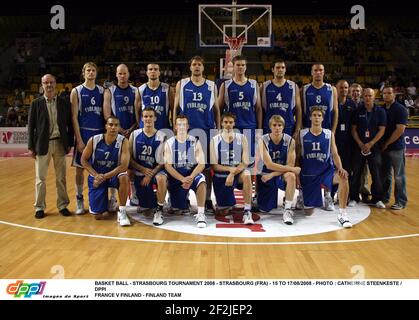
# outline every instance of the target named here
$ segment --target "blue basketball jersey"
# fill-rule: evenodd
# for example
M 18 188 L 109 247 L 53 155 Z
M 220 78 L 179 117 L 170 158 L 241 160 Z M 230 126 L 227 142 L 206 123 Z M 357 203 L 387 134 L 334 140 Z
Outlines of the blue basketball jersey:
M 224 93 L 225 104 L 227 107 L 227 111 L 233 113 L 236 117 L 235 123 L 237 128 L 243 129 L 245 128 L 249 129 L 253 129 L 257 127 L 256 115 L 256 110 L 257 94 L 258 86 L 256 80 L 248 79 L 244 85 L 240 85 L 235 82 L 232 79 L 225 82 L 225 95 Z
M 135 96 L 137 88 L 131 85 L 123 89 L 116 85 L 112 85 L 109 89 L 111 94 L 111 104 L 112 114 L 117 117 L 120 121 L 120 125 L 124 130 L 131 128 L 136 121 L 135 110 Z
M 198 128 L 206 130 L 215 128 L 215 119 L 213 109 L 216 97 L 215 96 L 215 84 L 212 80 L 207 80 L 200 86 L 196 86 L 189 77 L 181 80 L 180 85 L 180 114 L 184 114 L 188 117 L 190 129 Z
M 172 158 L 172 164 L 173 168 L 177 170 L 181 175 L 186 176 L 190 175 L 195 168 L 197 164 L 195 156 L 196 148 L 198 142 L 195 137 L 188 135 L 186 141 L 182 143 L 177 140 L 175 136 L 171 137 L 167 142 Z
M 110 145 L 106 144 L 104 137 L 104 134 L 98 134 L 93 137 L 93 150 L 90 162 L 94 170 L 99 173 L 103 174 L 111 171 L 117 167 L 120 163 L 121 153 L 123 140 L 125 139 L 122 135 L 118 135 L 115 141 Z
M 169 128 L 169 92 L 170 86 L 166 83 L 160 83 L 159 87 L 154 90 L 149 87 L 147 83 L 145 83 L 139 87 L 139 91 L 141 99 L 142 110 L 147 107 L 153 107 L 156 112 L 157 119 L 155 123 L 155 128 L 158 130 L 166 128 Z M 139 127 L 143 129 L 144 125 L 142 119 L 140 121 Z
M 263 128 L 265 132 L 270 132 L 269 123 L 270 118 L 274 115 L 280 115 L 285 121 L 285 125 L 284 132 L 292 136 L 295 126 L 295 121 L 294 117 L 295 109 L 295 103 L 296 89 L 296 85 L 292 80 L 288 80 L 280 87 L 274 84 L 272 80 L 268 80 L 262 84 L 262 106 L 264 109 L 264 115 Z
M 97 130 L 104 130 L 105 126 L 104 126 L 103 103 L 103 98 L 104 88 L 98 85 L 92 90 L 89 89 L 82 85 L 78 85 L 76 89 L 78 97 L 78 103 L 79 107 L 78 118 L 80 129 Z
M 271 158 L 272 162 L 282 165 L 287 165 L 288 151 L 292 141 L 292 137 L 289 135 L 284 133 L 282 138 L 279 143 L 280 144 L 275 144 L 271 138 L 269 133 L 262 136 L 262 141 Z M 261 172 L 268 173 L 272 172 L 272 170 L 268 169 L 265 164 Z
M 164 142 L 165 138 L 164 134 L 160 131 L 156 131 L 156 133 L 150 137 L 146 135 L 143 129 L 137 129 L 132 133 L 133 137 L 133 156 L 137 163 L 144 167 L 151 169 L 155 168 L 158 164 L 163 163 L 162 154 L 162 143 Z M 136 175 L 143 176 L 144 174 L 140 172 L 136 172 Z
M 331 155 L 331 142 L 332 132 L 328 129 L 324 129 L 320 135 L 316 136 L 312 134 L 309 128 L 300 130 L 300 140 L 302 148 L 301 152 L 302 162 L 302 169 L 301 174 L 304 176 L 317 176 L 322 174 L 328 170 L 333 169 L 333 163 Z
M 325 112 L 324 121 L 323 119 L 322 127 L 327 129 L 331 129 L 332 125 L 333 96 L 333 95 L 332 85 L 326 83 L 319 89 L 315 88 L 312 84 L 306 84 L 303 88 L 303 128 L 311 128 L 310 112 L 311 108 L 315 106 L 321 107 Z
M 216 153 L 217 164 L 226 166 L 235 167 L 239 165 L 242 161 L 243 143 L 244 135 L 239 133 L 233 133 L 234 135 L 233 141 L 229 143 L 223 139 L 221 134 L 219 134 L 212 138 L 212 139 Z M 217 172 L 214 174 L 227 177 L 228 173 L 226 172 Z

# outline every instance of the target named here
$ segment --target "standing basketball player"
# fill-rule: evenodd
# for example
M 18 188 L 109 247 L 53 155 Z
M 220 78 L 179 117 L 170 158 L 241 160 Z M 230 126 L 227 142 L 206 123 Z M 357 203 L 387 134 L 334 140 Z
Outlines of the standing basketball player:
M 335 87 L 330 84 L 324 82 L 324 74 L 325 70 L 323 64 L 313 64 L 311 71 L 312 79 L 312 83 L 304 85 L 302 92 L 303 128 L 311 128 L 311 108 L 315 106 L 321 107 L 325 113 L 322 127 L 326 129 L 330 129 L 334 135 L 336 130 L 338 121 L 338 108 L 337 91 Z
M 243 134 L 234 132 L 235 116 L 231 113 L 226 112 L 221 116 L 222 128 L 222 132 L 211 139 L 211 161 L 214 171 L 213 181 L 218 210 L 224 210 L 229 209 L 236 204 L 234 193 L 235 188 L 243 189 L 244 201 L 244 206 L 243 223 L 248 224 L 254 224 L 251 211 L 252 189 L 252 184 L 250 172 L 246 169 L 249 163 L 248 156 L 248 146 L 246 137 Z
M 338 191 L 339 206 L 338 221 L 341 226 L 345 228 L 353 227 L 346 213 L 346 207 L 349 187 L 348 182 L 348 173 L 343 169 L 342 165 L 331 130 L 322 128 L 322 123 L 324 120 L 324 109 L 320 106 L 313 106 L 310 111 L 311 115 L 310 119 L 311 127 L 300 130 L 300 144 L 296 151 L 300 154 L 297 157 L 301 164 L 301 171 L 300 178 L 304 201 L 304 210 L 307 215 L 311 215 L 316 207 L 321 207 L 323 204 L 321 190 L 322 186 L 326 187 L 330 193 L 333 184 L 339 184 Z
M 152 107 L 148 107 L 142 110 L 142 121 L 145 127 L 136 130 L 130 135 L 129 146 L 131 156 L 130 163 L 135 170 L 135 187 L 139 201 L 139 205 L 141 209 L 157 209 L 154 214 L 153 225 L 161 225 L 163 222 L 163 207 L 165 200 L 167 188 L 167 176 L 164 170 L 163 157 L 163 145 L 165 138 L 163 131 L 157 131 L 154 125 L 156 118 L 156 111 Z M 157 203 L 154 193 L 153 184 L 157 184 Z
M 198 210 L 196 217 L 197 228 L 206 228 L 206 219 L 204 206 L 205 202 L 206 183 L 204 175 L 202 173 L 205 167 L 205 159 L 201 144 L 196 138 L 188 134 L 188 118 L 181 114 L 176 117 L 175 124 L 176 136 L 169 138 L 165 146 L 164 158 L 165 168 L 168 173 L 168 189 L 170 194 L 171 204 L 173 208 L 183 210 L 188 209 L 188 196 L 189 190 L 193 190 L 196 194 Z
M 85 211 L 83 197 L 83 190 L 84 180 L 83 167 L 81 163 L 80 158 L 88 140 L 94 135 L 104 133 L 105 128 L 104 125 L 103 100 L 104 88 L 96 84 L 97 70 L 96 64 L 92 62 L 86 62 L 82 69 L 82 75 L 85 80 L 84 83 L 71 90 L 70 100 L 72 111 L 73 126 L 76 140 L 73 161 L 72 165 L 76 167 L 76 174 L 75 178 L 76 186 L 76 214 L 83 214 Z
M 131 132 L 137 128 L 139 115 L 140 99 L 137 88 L 129 84 L 129 72 L 128 67 L 124 64 L 119 64 L 116 70 L 117 83 L 115 86 L 114 84 L 104 91 L 104 102 L 103 106 L 105 120 L 111 115 L 116 116 L 120 121 L 120 134 L 129 139 Z M 116 205 L 116 190 L 111 188 L 110 209 L 115 209 Z M 131 169 L 128 169 L 128 173 L 131 183 L 131 194 L 135 194 L 134 179 L 134 175 Z M 138 205 L 138 199 L 131 197 L 131 202 L 134 202 L 134 205 Z
M 290 225 L 294 223 L 293 216 L 294 214 L 291 207 L 296 187 L 296 181 L 301 169 L 300 167 L 295 167 L 296 154 L 295 153 L 295 140 L 289 135 L 284 133 L 285 121 L 280 115 L 273 115 L 269 121 L 269 128 L 271 133 L 265 134 L 262 138 L 262 142 L 259 146 L 259 150 L 264 164 L 261 175 L 257 175 L 258 183 L 258 206 L 260 210 L 268 212 L 278 207 L 278 188 L 285 191 L 285 210 L 283 214 L 283 219 L 284 223 Z
M 270 118 L 274 115 L 280 115 L 285 121 L 284 133 L 285 133 L 296 138 L 302 125 L 302 118 L 301 103 L 298 85 L 294 82 L 285 78 L 286 68 L 285 62 L 282 60 L 278 60 L 273 64 L 272 71 L 274 75 L 273 80 L 269 80 L 263 83 L 261 89 L 261 95 L 262 107 L 264 111 L 263 127 L 264 133 L 270 133 Z
M 190 61 L 190 65 L 191 77 L 182 79 L 176 84 L 176 91 L 173 118 L 175 124 L 178 113 L 186 115 L 189 121 L 189 125 L 191 132 L 188 133 L 194 136 L 198 136 L 205 153 L 205 159 L 207 164 L 205 174 L 207 185 L 205 207 L 208 212 L 214 212 L 213 204 L 211 200 L 212 186 L 212 181 L 209 163 L 209 158 L 210 130 L 215 128 L 220 129 L 220 113 L 217 100 L 217 89 L 214 82 L 203 77 L 204 67 L 204 60 L 198 56 L 194 56 Z
M 119 64 L 116 70 L 117 83 L 116 85 L 112 85 L 104 91 L 104 102 L 103 106 L 105 120 L 112 114 L 120 120 L 120 134 L 129 139 L 130 134 L 137 128 L 138 124 L 140 101 L 140 97 L 137 88 L 129 84 L 129 76 L 130 76 L 128 68 L 125 64 Z
M 119 119 L 113 116 L 107 118 L 106 127 L 106 134 L 98 134 L 90 138 L 82 154 L 81 159 L 83 166 L 89 173 L 88 181 L 89 193 L 89 209 L 98 221 L 108 215 L 108 188 L 114 188 L 118 189 L 120 203 L 117 220 L 121 226 L 129 226 L 130 222 L 126 212 L 125 204 L 127 200 L 129 188 L 129 181 L 126 171 L 128 167 L 129 159 L 129 155 L 128 140 L 119 134 Z
M 171 90 L 169 84 L 160 82 L 159 78 L 160 76 L 160 69 L 158 64 L 154 63 L 148 64 L 146 73 L 148 78 L 148 82 L 143 84 L 139 87 L 139 91 L 141 99 L 141 109 L 144 110 L 145 108 L 150 106 L 155 109 L 157 118 L 155 124 L 155 129 L 159 130 L 161 129 L 170 128 L 169 119 L 169 114 L 173 107 L 173 94 Z M 142 121 L 142 117 L 140 117 L 140 128 L 144 128 L 144 124 Z

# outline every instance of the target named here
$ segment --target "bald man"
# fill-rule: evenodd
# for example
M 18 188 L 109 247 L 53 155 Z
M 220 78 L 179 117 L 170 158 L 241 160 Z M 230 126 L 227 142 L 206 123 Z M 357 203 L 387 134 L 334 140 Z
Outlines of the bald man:
M 372 198 L 370 203 L 381 209 L 385 208 L 383 201 L 383 182 L 380 174 L 382 164 L 381 145 L 387 123 L 386 112 L 382 107 L 375 105 L 375 94 L 374 90 L 370 88 L 366 88 L 363 92 L 364 103 L 356 109 L 353 119 L 352 126 L 352 134 L 357 146 L 352 154 L 353 174 L 350 190 L 350 200 L 359 202 L 360 179 L 364 165 L 367 161 L 371 175 L 372 183 L 371 188 Z
M 311 72 L 312 78 L 312 82 L 303 86 L 301 94 L 303 117 L 303 127 L 308 129 L 311 125 L 310 116 L 310 111 L 313 106 L 319 106 L 324 110 L 325 116 L 322 125 L 323 128 L 330 129 L 334 134 L 336 130 L 338 118 L 338 111 L 337 92 L 335 87 L 328 83 L 324 82 L 325 69 L 323 64 L 317 63 L 312 65 Z
M 66 185 L 66 163 L 65 156 L 70 150 L 74 142 L 74 137 L 70 103 L 66 100 L 57 96 L 56 89 L 56 80 L 54 76 L 50 74 L 46 74 L 41 79 L 42 87 L 44 91 L 44 95 L 32 101 L 29 112 L 28 131 L 28 148 L 32 156 L 35 160 L 35 172 L 36 176 L 35 189 L 35 218 L 40 219 L 45 217 L 46 200 L 46 180 L 50 159 L 52 158 L 54 162 L 56 182 L 57 198 L 57 207 L 61 215 L 66 216 L 71 215 L 67 207 L 70 201 L 68 195 Z
M 116 71 L 117 84 L 111 85 L 104 93 L 104 104 L 103 104 L 105 120 L 112 115 L 119 119 L 120 123 L 119 133 L 129 139 L 130 134 L 138 127 L 140 107 L 140 97 L 138 89 L 136 87 L 129 84 L 129 78 L 130 76 L 128 67 L 124 64 L 119 64 Z M 134 175 L 132 169 L 128 169 L 128 174 L 131 184 L 131 201 L 133 205 L 138 205 L 138 200 L 135 196 Z M 109 206 L 110 211 L 116 210 L 116 189 L 111 188 L 111 194 Z
M 116 70 L 117 85 L 111 85 L 104 93 L 104 114 L 105 120 L 111 115 L 116 116 L 120 121 L 120 134 L 124 135 L 127 138 L 129 138 L 130 133 L 137 128 L 138 122 L 140 102 L 140 98 L 138 90 L 136 87 L 129 84 L 129 78 L 130 74 L 128 68 L 125 64 L 119 64 Z

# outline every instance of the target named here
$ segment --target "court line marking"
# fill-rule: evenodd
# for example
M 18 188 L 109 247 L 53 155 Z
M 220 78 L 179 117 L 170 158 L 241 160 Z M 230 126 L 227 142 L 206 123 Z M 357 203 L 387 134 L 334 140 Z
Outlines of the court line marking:
M 415 237 L 419 237 L 419 233 L 395 236 L 372 238 L 360 239 L 338 240 L 312 241 L 279 242 L 230 242 L 192 241 L 170 240 L 166 240 L 134 238 L 121 237 L 86 234 L 80 233 L 70 232 L 48 229 L 29 226 L 3 221 L 0 220 L 1 224 L 33 230 L 68 235 L 114 240 L 132 241 L 139 242 L 159 243 L 182 244 L 193 244 L 216 245 L 300 245 L 323 244 L 346 243 L 352 243 L 374 241 L 390 240 Z

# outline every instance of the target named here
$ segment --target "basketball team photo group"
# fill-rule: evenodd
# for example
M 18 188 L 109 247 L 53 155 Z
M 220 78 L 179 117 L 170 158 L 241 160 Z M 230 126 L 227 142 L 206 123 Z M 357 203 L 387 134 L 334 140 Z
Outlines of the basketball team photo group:
M 296 210 L 303 210 L 302 214 L 311 215 L 315 207 L 336 212 L 336 222 L 344 228 L 353 227 L 345 207 L 355 207 L 361 201 L 380 209 L 385 209 L 390 200 L 393 160 L 396 171 L 395 201 L 387 209 L 402 210 L 407 204 L 407 197 L 403 159 L 404 145 L 403 134 L 408 118 L 406 109 L 395 101 L 394 87 L 388 86 L 382 88 L 386 109 L 374 105 L 375 91 L 355 83 L 350 88 L 347 80 L 339 80 L 336 87 L 324 82 L 324 66 L 320 63 L 312 64 L 313 81 L 300 90 L 295 82 L 286 79 L 286 63 L 282 60 L 272 63 L 273 78 L 259 86 L 255 80 L 246 78 L 246 57 L 239 55 L 232 59 L 232 78 L 221 83 L 218 94 L 216 83 L 203 77 L 204 61 L 197 55 L 190 60 L 190 77 L 179 80 L 173 93 L 168 85 L 159 81 L 159 64 L 147 64 L 148 82 L 138 88 L 129 84 L 129 69 L 124 63 L 116 67 L 117 82 L 106 89 L 95 83 L 98 68 L 94 62 L 87 62 L 82 69 L 84 83 L 74 88 L 70 96 L 71 107 L 56 97 L 56 81 L 54 75 L 48 73 L 41 78 L 45 95 L 35 100 L 31 105 L 28 124 L 29 136 L 28 148 L 36 161 L 36 185 L 35 218 L 45 218 L 45 177 L 50 159 L 48 144 L 54 148 L 53 161 L 57 169 L 60 160 L 64 166 L 63 175 L 57 178 L 58 211 L 63 217 L 71 214 L 67 207 L 70 202 L 64 181 L 66 172 L 64 157 L 75 141 L 72 166 L 76 169 L 76 214 L 84 214 L 88 211 L 98 220 L 112 217 L 112 212 L 117 212 L 117 220 L 121 226 L 131 225 L 126 206 L 137 206 L 137 213 L 151 214 L 154 226 L 163 224 L 165 214 L 191 214 L 190 189 L 195 193 L 196 212 L 195 217 L 197 228 L 206 227 L 208 214 L 224 216 L 235 210 L 236 202 L 234 189 L 242 190 L 244 202 L 242 223 L 253 224 L 252 212 L 265 213 L 283 206 L 283 223 L 291 225 Z M 39 109 L 48 107 L 49 102 L 55 104 L 56 116 L 59 104 L 63 109 L 61 121 L 47 124 Z M 88 200 L 84 201 L 84 168 L 87 172 Z M 285 193 L 283 199 L 278 199 L 279 188 Z M 368 182 L 368 172 L 371 172 L 371 189 Z M 165 213 L 166 197 L 170 210 Z M 358 107 L 355 98 L 363 98 Z M 214 190 L 215 204 L 211 199 Z

